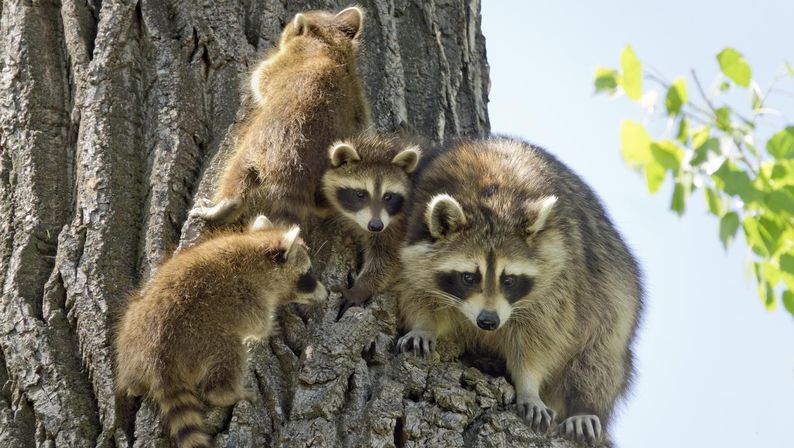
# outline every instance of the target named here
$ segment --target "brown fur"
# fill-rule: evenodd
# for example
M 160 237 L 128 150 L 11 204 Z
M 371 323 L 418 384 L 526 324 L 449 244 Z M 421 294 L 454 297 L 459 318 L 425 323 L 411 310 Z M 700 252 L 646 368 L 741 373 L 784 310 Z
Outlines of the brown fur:
M 204 430 L 201 396 L 214 406 L 229 406 L 242 399 L 252 399 L 257 395 L 243 386 L 247 357 L 242 340 L 267 338 L 272 328 L 272 317 L 279 304 L 325 299 L 327 294 L 321 283 L 315 283 L 313 292 L 299 291 L 296 287 L 299 278 L 310 270 L 311 264 L 307 250 L 298 236 L 298 228 L 274 228 L 266 218 L 260 216 L 248 231 L 219 233 L 211 239 L 177 253 L 159 268 L 152 279 L 131 300 L 120 322 L 115 344 L 117 355 L 117 387 L 119 392 L 134 396 L 145 395 L 159 405 L 169 434 L 179 447 L 208 447 L 210 439 Z
M 235 150 L 219 182 L 214 205 L 206 203 L 193 209 L 191 215 L 200 217 L 212 223 L 229 223 L 249 213 L 264 213 L 277 221 L 305 224 L 310 214 L 322 214 L 326 212 L 320 189 L 321 178 L 328 165 L 326 150 L 333 141 L 353 135 L 371 126 L 371 117 L 357 68 L 358 42 L 363 19 L 361 9 L 349 7 L 338 14 L 321 11 L 299 13 L 284 29 L 278 46 L 255 67 L 249 83 L 255 103 L 249 117 L 240 129 Z
M 333 210 L 351 233 L 355 235 L 364 256 L 362 267 L 353 287 L 343 292 L 343 302 L 339 316 L 350 306 L 362 306 L 374 293 L 383 291 L 392 283 L 399 273 L 399 262 L 398 253 L 405 231 L 405 210 L 410 200 L 410 176 L 417 164 L 422 150 L 411 141 L 394 135 L 362 135 L 335 143 L 330 149 L 331 167 L 323 177 L 323 191 Z M 338 196 L 339 190 L 345 188 L 353 188 L 368 192 L 368 196 L 358 212 L 345 206 Z M 395 200 L 394 194 L 400 194 L 402 207 L 392 213 L 383 198 L 386 193 L 392 194 L 391 200 Z M 386 226 L 379 232 L 368 230 L 367 225 L 372 218 L 377 218 Z
M 402 249 L 403 272 L 399 304 L 402 321 L 409 333 L 399 340 L 400 351 L 431 352 L 437 338 L 443 335 L 462 340 L 469 349 L 503 357 L 516 387 L 518 411 L 536 431 L 548 430 L 557 412 L 563 421 L 558 432 L 578 440 L 594 442 L 608 427 L 617 402 L 628 388 L 634 369 L 630 347 L 641 309 L 642 289 L 637 264 L 610 221 L 595 194 L 574 173 L 542 149 L 516 140 L 497 138 L 480 141 L 460 142 L 427 157 L 431 160 L 418 176 L 406 243 Z M 465 271 L 482 276 L 466 284 Z M 484 328 L 494 315 L 499 327 Z M 517 273 L 510 287 L 507 283 L 508 273 Z M 515 285 L 531 285 L 519 295 Z M 515 283 L 524 278 L 532 282 Z

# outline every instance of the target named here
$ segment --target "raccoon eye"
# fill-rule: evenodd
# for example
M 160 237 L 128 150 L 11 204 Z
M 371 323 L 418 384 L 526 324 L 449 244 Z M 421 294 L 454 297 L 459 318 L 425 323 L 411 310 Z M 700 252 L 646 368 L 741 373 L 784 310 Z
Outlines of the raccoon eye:
M 393 197 L 392 193 L 387 193 L 383 195 L 383 200 L 386 202 L 392 201 Z
M 516 277 L 513 275 L 507 275 L 503 280 L 503 286 L 508 289 L 513 287 L 516 283 Z
M 361 199 L 365 198 L 367 196 L 367 192 L 364 190 L 356 190 L 355 194 L 357 195 L 355 196 Z
M 475 281 L 475 274 L 467 272 L 465 272 L 461 274 L 461 276 L 462 282 L 467 285 L 474 285 Z

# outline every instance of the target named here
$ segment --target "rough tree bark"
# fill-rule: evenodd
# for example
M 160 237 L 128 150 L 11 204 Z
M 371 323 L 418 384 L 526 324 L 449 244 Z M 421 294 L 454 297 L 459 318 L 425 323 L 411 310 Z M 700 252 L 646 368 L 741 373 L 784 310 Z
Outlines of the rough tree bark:
M 43 1 L 2 1 L 0 27 L 0 286 L 0 447 L 55 446 L 169 446 L 161 436 L 157 412 L 147 404 L 113 396 L 112 325 L 128 294 L 178 244 L 187 244 L 201 232 L 201 223 L 184 221 L 195 197 L 209 195 L 219 162 L 232 144 L 229 131 L 245 112 L 239 84 L 257 53 L 273 45 L 285 20 L 300 9 L 345 7 L 339 2 L 255 0 Z M 457 353 L 452 343 L 431 361 L 393 355 L 396 328 L 394 296 L 376 296 L 366 310 L 354 309 L 335 324 L 336 295 L 321 309 L 290 308 L 280 311 L 281 334 L 253 347 L 249 381 L 260 389 L 261 400 L 209 412 L 219 446 L 562 446 L 561 442 L 532 435 L 513 413 L 514 390 L 503 377 L 492 377 L 454 360 Z M 489 82 L 478 0 L 361 0 L 367 12 L 361 68 L 379 129 L 387 130 L 402 119 L 434 141 L 461 134 L 482 135 L 489 129 L 486 105 Z M 324 253 L 326 283 L 339 286 L 352 265 L 349 243 L 328 233 L 312 240 Z

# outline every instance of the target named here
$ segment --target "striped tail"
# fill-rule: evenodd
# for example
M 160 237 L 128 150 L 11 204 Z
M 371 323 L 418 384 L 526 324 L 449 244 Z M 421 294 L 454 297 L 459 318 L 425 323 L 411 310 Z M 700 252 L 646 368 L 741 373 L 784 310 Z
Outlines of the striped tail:
M 162 416 L 166 428 L 170 436 L 178 448 L 211 448 L 211 438 L 206 432 L 204 424 L 203 406 L 192 389 L 186 386 L 178 386 L 163 389 L 161 395 L 154 397 L 160 406 Z

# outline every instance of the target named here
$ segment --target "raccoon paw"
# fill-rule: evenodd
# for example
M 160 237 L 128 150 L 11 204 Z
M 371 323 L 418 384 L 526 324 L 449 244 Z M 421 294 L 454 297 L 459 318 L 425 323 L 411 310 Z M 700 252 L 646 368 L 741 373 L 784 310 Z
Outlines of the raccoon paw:
M 193 208 L 189 211 L 189 217 L 200 218 L 204 219 L 211 214 L 213 210 L 214 204 L 211 199 L 207 198 L 202 198 L 195 201 Z
M 529 400 L 517 400 L 517 411 L 519 415 L 533 431 L 541 433 L 546 433 L 551 426 L 557 414 L 552 409 L 547 407 L 540 398 L 530 398 Z
M 564 420 L 556 429 L 557 434 L 567 438 L 592 445 L 600 439 L 602 430 L 599 417 L 595 415 L 575 415 Z
M 350 307 L 357 306 L 363 307 L 371 297 L 371 293 L 354 287 L 342 292 L 342 296 L 340 308 L 337 317 L 336 321 L 339 321 L 341 318 Z
M 432 333 L 420 330 L 413 330 L 400 338 L 397 343 L 397 347 L 398 353 L 404 353 L 410 351 L 416 355 L 427 356 L 431 354 L 435 349 L 436 339 Z

